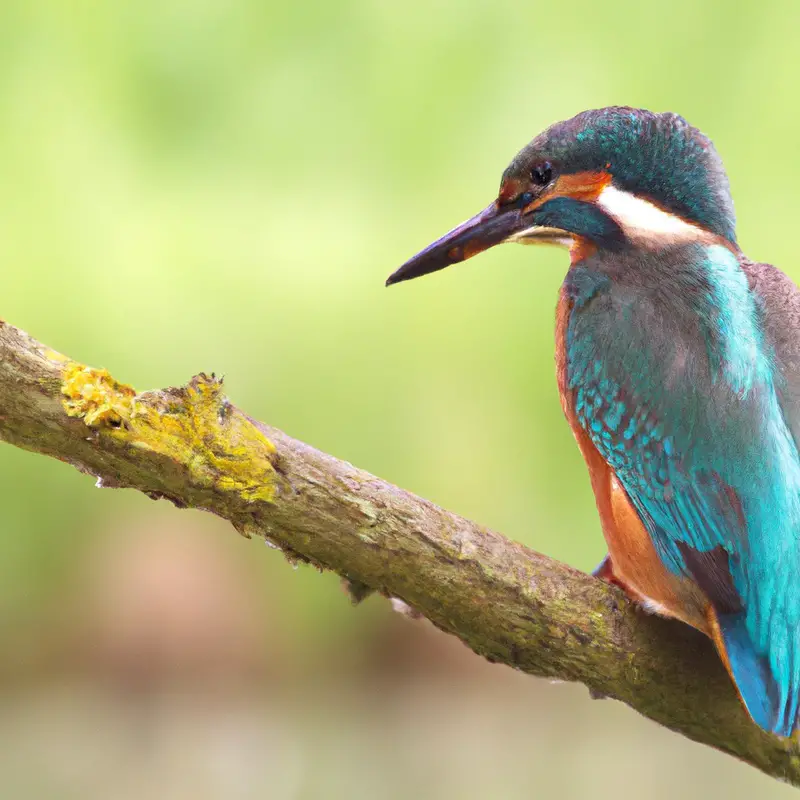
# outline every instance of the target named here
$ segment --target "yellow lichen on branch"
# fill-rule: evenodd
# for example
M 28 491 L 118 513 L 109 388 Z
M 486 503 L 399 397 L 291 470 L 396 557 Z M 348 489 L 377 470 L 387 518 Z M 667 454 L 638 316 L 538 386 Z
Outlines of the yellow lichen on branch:
M 152 451 L 186 467 L 197 485 L 238 494 L 246 501 L 273 501 L 275 488 L 274 446 L 252 421 L 232 406 L 222 392 L 222 380 L 205 374 L 196 375 L 185 387 L 136 394 L 133 388 L 114 379 L 107 370 L 93 368 L 69 361 L 63 369 L 61 390 L 63 407 L 68 415 L 82 419 L 87 426 L 99 434 L 142 450 Z
M 130 421 L 134 414 L 134 402 L 136 394 L 134 388 L 117 382 L 106 369 L 95 369 L 70 361 L 64 370 L 62 389 L 64 408 L 69 416 L 82 418 L 90 428 L 109 427 L 120 427 Z

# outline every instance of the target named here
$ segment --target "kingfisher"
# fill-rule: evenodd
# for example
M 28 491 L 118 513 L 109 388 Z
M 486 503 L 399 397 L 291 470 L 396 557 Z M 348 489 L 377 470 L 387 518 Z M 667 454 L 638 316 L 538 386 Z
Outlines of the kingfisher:
M 431 273 L 504 242 L 557 244 L 569 249 L 570 266 L 560 290 L 556 313 L 556 373 L 562 408 L 588 468 L 608 553 L 594 574 L 617 584 L 646 610 L 690 624 L 712 638 L 750 717 L 763 729 L 788 738 L 798 727 L 800 690 L 800 290 L 776 266 L 750 261 L 737 244 L 734 207 L 724 166 L 710 139 L 678 115 L 619 106 L 584 112 L 547 128 L 518 153 L 504 172 L 496 200 L 413 257 L 388 278 L 387 286 Z

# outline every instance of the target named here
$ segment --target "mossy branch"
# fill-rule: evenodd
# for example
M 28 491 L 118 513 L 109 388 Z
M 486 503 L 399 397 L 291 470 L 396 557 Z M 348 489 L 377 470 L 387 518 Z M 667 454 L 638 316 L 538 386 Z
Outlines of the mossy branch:
M 796 743 L 768 735 L 751 723 L 709 642 L 688 627 L 643 614 L 614 587 L 536 553 L 249 418 L 224 398 L 221 382 L 212 376 L 198 375 L 184 387 L 137 393 L 102 370 L 91 369 L 52 351 L 9 324 L 0 322 L 0 440 L 62 460 L 97 478 L 99 486 L 136 488 L 152 497 L 166 497 L 179 506 L 206 509 L 228 520 L 242 535 L 263 537 L 294 557 L 337 572 L 361 597 L 369 590 L 396 597 L 483 656 L 541 677 L 582 682 L 594 693 L 622 701 L 659 724 L 742 759 L 769 774 L 800 786 L 800 752 Z

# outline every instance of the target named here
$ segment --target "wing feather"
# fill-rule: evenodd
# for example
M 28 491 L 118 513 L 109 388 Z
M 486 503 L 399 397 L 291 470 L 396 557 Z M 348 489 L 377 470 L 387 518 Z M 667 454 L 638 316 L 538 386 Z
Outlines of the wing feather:
M 795 581 L 800 562 L 800 460 L 793 432 L 800 433 L 799 415 L 787 413 L 787 398 L 800 400 L 800 342 L 790 356 L 770 352 L 771 342 L 758 340 L 751 376 L 744 356 L 733 374 L 726 375 L 724 355 L 715 350 L 712 326 L 700 316 L 666 315 L 652 294 L 630 287 L 618 288 L 596 283 L 590 302 L 576 303 L 570 318 L 566 341 L 567 375 L 578 421 L 614 472 L 640 516 L 663 563 L 673 574 L 692 578 L 706 594 L 716 610 L 734 677 L 751 712 L 758 723 L 786 736 L 795 728 L 800 693 L 800 582 Z M 780 370 L 790 362 L 797 372 L 786 378 Z M 736 335 L 756 337 L 742 329 Z M 800 299 L 795 291 L 799 317 Z

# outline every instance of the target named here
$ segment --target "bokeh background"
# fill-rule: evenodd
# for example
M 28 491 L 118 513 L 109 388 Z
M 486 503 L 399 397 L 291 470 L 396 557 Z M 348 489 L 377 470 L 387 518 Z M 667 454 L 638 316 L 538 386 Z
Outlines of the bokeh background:
M 567 258 L 557 250 L 506 247 L 424 281 L 384 290 L 382 281 L 405 257 L 492 200 L 505 164 L 540 128 L 586 108 L 621 103 L 678 111 L 713 136 L 730 170 L 745 252 L 778 263 L 798 279 L 794 231 L 800 163 L 796 153 L 799 6 L 789 0 L 648 3 L 464 0 L 170 0 L 99 3 L 94 0 L 4 0 L 0 6 L 0 245 L 2 316 L 73 358 L 104 367 L 141 389 L 179 383 L 201 370 L 222 372 L 234 402 L 291 434 L 582 569 L 593 568 L 604 552 L 587 478 L 560 410 L 553 375 L 553 309 Z M 782 798 L 791 790 L 732 760 L 660 729 L 617 703 L 591 701 L 583 687 L 549 684 L 482 662 L 456 641 L 394 613 L 380 597 L 353 609 L 334 576 L 289 567 L 278 552 L 240 538 L 221 521 L 124 492 L 101 491 L 68 466 L 1 446 L 0 468 L 0 796 L 12 798 L 465 798 Z

